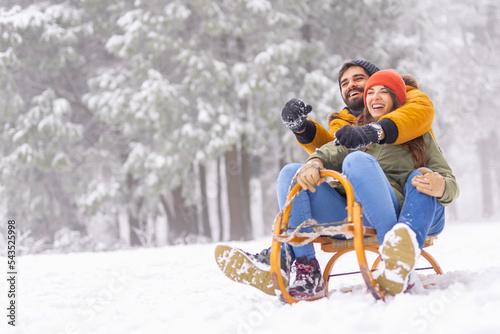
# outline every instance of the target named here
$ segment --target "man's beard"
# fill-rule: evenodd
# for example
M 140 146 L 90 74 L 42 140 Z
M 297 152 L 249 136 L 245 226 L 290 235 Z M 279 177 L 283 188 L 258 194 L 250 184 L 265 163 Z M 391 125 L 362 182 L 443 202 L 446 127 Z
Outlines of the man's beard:
M 361 90 L 356 90 L 361 93 L 356 97 L 351 99 L 346 99 L 348 98 L 344 97 L 344 101 L 349 109 L 352 110 L 360 111 L 364 109 L 364 100 L 363 93 L 365 93 Z M 347 92 L 346 96 L 350 94 L 349 93 L 353 90 Z

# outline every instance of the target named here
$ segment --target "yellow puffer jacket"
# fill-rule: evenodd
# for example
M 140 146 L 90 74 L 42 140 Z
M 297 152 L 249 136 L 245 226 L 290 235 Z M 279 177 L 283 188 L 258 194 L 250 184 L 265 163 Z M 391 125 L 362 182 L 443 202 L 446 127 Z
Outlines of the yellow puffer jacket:
M 380 118 L 378 122 L 384 130 L 385 134 L 385 138 L 382 143 L 398 145 L 418 137 L 429 131 L 432 133 L 431 127 L 435 112 L 433 104 L 428 96 L 418 89 L 411 86 L 406 86 L 407 98 L 404 105 L 392 112 Z M 338 129 L 347 124 L 353 124 L 356 118 L 348 109 L 344 109 L 339 113 L 335 114 L 331 117 L 330 130 L 326 130 L 323 126 L 313 120 L 309 120 L 306 128 L 306 132 L 302 134 L 296 134 L 296 138 L 299 144 L 305 149 L 308 154 L 312 154 L 318 148 L 334 139 L 334 134 Z

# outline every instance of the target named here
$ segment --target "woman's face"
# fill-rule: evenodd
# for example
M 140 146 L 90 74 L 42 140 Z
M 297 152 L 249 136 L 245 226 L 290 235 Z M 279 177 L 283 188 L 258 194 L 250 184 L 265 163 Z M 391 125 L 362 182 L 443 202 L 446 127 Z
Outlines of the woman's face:
M 370 87 L 367 91 L 366 102 L 366 106 L 372 117 L 377 118 L 382 116 L 392 111 L 393 109 L 393 102 L 391 94 L 386 87 L 381 85 Z

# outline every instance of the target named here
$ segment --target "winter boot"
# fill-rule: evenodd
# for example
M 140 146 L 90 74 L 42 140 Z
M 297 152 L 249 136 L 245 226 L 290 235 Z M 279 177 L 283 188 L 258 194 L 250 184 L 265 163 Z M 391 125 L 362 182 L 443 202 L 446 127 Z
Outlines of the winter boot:
M 236 282 L 252 286 L 270 295 L 275 295 L 275 290 L 273 285 L 270 262 L 270 249 L 265 249 L 257 254 L 251 254 L 240 249 L 234 248 L 224 245 L 217 245 L 215 252 L 216 261 L 220 269 L 227 277 Z M 287 287 L 289 279 L 286 261 L 281 258 L 281 272 L 285 285 Z
M 380 269 L 375 272 L 374 277 L 381 289 L 391 295 L 395 295 L 404 291 L 408 285 L 408 278 L 417 261 L 420 254 L 420 249 L 414 233 L 406 224 L 398 223 L 385 235 L 383 243 L 379 249 L 382 260 Z
M 289 294 L 294 298 L 303 300 L 307 299 L 323 297 L 325 294 L 325 286 L 321 271 L 317 259 L 313 258 L 308 261 L 306 256 L 303 256 L 296 259 L 295 265 L 296 273 L 296 278 L 293 284 L 288 289 Z

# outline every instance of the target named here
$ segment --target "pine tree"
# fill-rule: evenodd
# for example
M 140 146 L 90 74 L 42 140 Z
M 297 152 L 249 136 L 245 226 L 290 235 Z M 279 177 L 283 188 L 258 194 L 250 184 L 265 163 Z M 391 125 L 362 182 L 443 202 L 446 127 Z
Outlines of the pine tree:
M 77 161 L 72 155 L 83 134 L 83 129 L 78 120 L 79 103 L 77 93 L 83 83 L 76 74 L 82 69 L 82 59 L 78 51 L 78 40 L 90 36 L 89 28 L 83 22 L 82 13 L 69 3 L 59 4 L 40 3 L 31 5 L 24 9 L 17 5 L 7 8 L 0 9 L 1 44 L 2 56 L 0 79 L 6 88 L 2 93 L 0 110 L 3 135 L 1 171 L 2 182 L 8 203 L 8 216 L 22 220 L 22 229 L 31 229 L 37 234 L 42 234 L 52 238 L 56 230 L 67 223 L 74 229 L 85 232 L 85 225 L 79 220 L 73 193 L 75 184 L 70 172 Z

